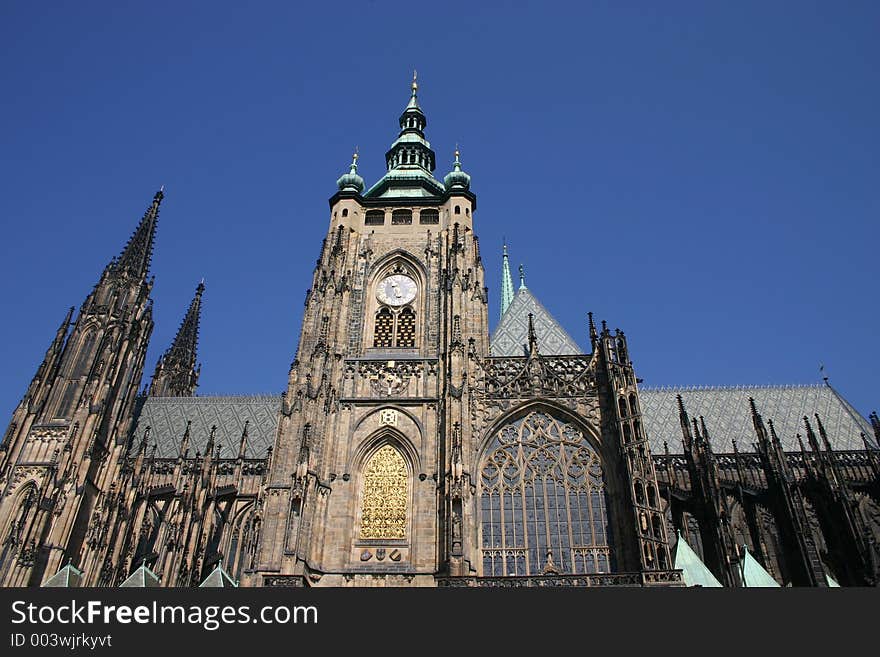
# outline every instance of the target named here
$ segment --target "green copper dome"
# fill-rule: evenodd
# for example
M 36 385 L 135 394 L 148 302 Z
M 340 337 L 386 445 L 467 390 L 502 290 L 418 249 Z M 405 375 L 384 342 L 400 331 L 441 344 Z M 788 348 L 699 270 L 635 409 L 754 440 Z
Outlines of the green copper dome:
M 357 174 L 357 166 L 358 152 L 353 153 L 353 159 L 351 164 L 349 173 L 342 175 L 337 181 L 337 185 L 341 191 L 354 191 L 361 193 L 365 186 L 364 180 L 361 176 Z
M 454 188 L 466 190 L 470 187 L 470 176 L 461 169 L 460 156 L 459 149 L 455 150 L 455 160 L 453 166 L 453 170 L 445 176 L 444 181 L 445 189 L 450 190 Z

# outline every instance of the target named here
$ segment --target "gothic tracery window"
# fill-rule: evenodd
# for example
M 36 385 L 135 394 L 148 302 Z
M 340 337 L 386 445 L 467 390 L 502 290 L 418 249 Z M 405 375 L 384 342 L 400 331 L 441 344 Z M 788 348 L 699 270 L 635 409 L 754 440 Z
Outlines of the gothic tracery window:
M 392 446 L 386 444 L 376 451 L 365 464 L 363 478 L 363 492 L 362 513 L 360 537 L 364 539 L 404 539 L 406 535 L 407 502 L 409 485 L 407 468 L 403 456 Z
M 599 456 L 578 428 L 543 412 L 535 411 L 503 427 L 493 437 L 481 462 L 479 503 L 483 576 L 539 575 L 545 572 L 580 573 L 610 572 L 610 554 L 604 480 Z
M 399 264 L 376 282 L 376 297 L 378 304 L 374 317 L 372 347 L 377 348 L 416 348 L 417 339 L 416 311 L 413 306 L 418 295 L 418 285 L 407 268 Z

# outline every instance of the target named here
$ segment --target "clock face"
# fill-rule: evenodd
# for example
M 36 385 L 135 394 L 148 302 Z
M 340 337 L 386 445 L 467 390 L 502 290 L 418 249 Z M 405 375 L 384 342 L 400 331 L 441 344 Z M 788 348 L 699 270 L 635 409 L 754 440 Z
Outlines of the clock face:
M 408 303 L 415 298 L 417 287 L 415 281 L 404 275 L 397 274 L 386 277 L 379 283 L 377 291 L 377 297 L 380 302 L 392 306 L 400 306 Z

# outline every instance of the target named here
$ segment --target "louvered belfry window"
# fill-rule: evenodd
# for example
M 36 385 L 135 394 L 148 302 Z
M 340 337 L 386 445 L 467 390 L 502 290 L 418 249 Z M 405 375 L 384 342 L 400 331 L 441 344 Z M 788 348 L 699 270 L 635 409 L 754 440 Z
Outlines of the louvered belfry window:
M 394 327 L 395 319 L 389 308 L 383 307 L 378 312 L 375 319 L 374 338 L 373 347 L 391 347 L 393 343 Z
M 396 347 L 409 348 L 415 347 L 415 313 L 411 308 L 405 307 L 399 313 L 397 318 Z
M 483 576 L 520 576 L 524 575 L 606 573 L 610 571 L 611 549 L 609 545 L 605 490 L 602 466 L 598 455 L 578 427 L 552 415 L 539 411 L 534 412 L 503 426 L 494 434 L 481 461 L 479 475 L 479 507 Z

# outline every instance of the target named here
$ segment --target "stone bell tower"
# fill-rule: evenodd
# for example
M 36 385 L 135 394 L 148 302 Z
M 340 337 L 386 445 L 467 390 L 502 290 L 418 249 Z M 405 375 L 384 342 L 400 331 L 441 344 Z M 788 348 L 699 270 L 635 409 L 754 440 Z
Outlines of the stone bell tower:
M 385 155 L 387 171 L 368 191 L 357 171 L 357 153 L 330 201 L 329 226 L 306 298 L 300 341 L 291 369 L 264 499 L 264 530 L 255 585 L 434 585 L 434 574 L 449 568 L 461 551 L 460 522 L 451 493 L 456 467 L 460 475 L 465 410 L 462 392 L 467 384 L 467 348 L 488 354 L 487 289 L 473 222 L 476 200 L 456 149 L 453 170 L 440 182 L 433 176 L 436 156 L 425 136 L 426 117 L 419 105 L 415 76 L 410 99 L 399 120 L 400 133 Z

